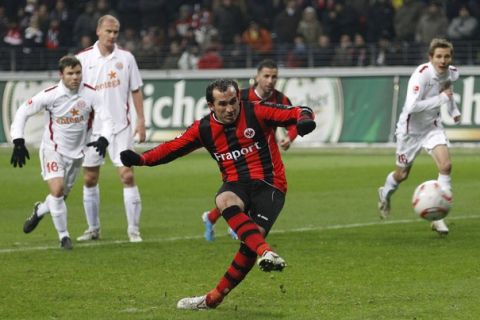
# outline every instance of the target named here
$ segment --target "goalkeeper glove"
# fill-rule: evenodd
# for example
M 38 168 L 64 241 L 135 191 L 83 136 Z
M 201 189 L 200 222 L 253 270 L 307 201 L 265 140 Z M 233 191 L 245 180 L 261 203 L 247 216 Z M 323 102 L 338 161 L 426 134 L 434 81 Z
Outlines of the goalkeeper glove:
M 91 142 L 86 145 L 88 147 L 94 147 L 99 154 L 100 156 L 105 157 L 106 153 L 106 150 L 109 144 L 108 140 L 102 136 L 98 138 L 98 140 Z
M 316 124 L 314 120 L 314 114 L 312 110 L 308 107 L 303 106 L 302 105 L 301 110 L 300 116 L 297 122 L 296 126 L 298 134 L 303 137 L 305 135 L 311 132 L 316 128 Z
M 120 157 L 122 162 L 126 167 L 137 166 L 141 166 L 144 164 L 144 160 L 141 155 L 131 150 L 125 150 L 120 153 Z
M 15 167 L 17 167 L 17 164 L 20 168 L 23 167 L 26 163 L 26 159 L 30 159 L 29 157 L 29 153 L 26 147 L 25 146 L 25 140 L 22 138 L 18 138 L 13 140 L 14 145 L 13 152 L 12 154 L 10 163 Z

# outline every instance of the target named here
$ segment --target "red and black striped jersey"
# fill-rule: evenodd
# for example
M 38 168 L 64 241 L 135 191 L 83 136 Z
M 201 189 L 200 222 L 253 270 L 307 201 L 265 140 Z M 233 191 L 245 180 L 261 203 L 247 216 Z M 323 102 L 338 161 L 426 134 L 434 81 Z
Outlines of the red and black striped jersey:
M 300 117 L 301 109 L 297 107 L 286 109 L 272 107 L 259 103 L 253 103 L 246 101 L 241 101 L 239 115 L 235 123 L 227 125 L 218 122 L 212 113 L 193 123 L 182 135 L 155 148 L 146 152 L 142 155 L 145 165 L 152 166 L 169 162 L 177 158 L 185 155 L 203 146 L 217 163 L 222 174 L 223 181 L 234 182 L 245 182 L 255 180 L 262 180 L 283 192 L 287 191 L 287 185 L 284 167 L 278 147 L 275 141 L 274 132 L 276 127 L 295 124 Z
M 254 102 L 265 101 L 280 104 L 291 106 L 292 105 L 290 99 L 285 95 L 281 92 L 275 89 L 274 90 L 271 96 L 267 99 L 263 99 L 257 95 L 255 91 L 255 87 L 252 86 L 247 89 L 242 89 L 240 92 L 240 96 L 242 100 L 244 100 Z
M 257 95 L 255 91 L 255 87 L 252 86 L 247 89 L 242 89 L 240 92 L 240 96 L 242 100 L 254 102 L 261 102 L 259 101 L 267 102 L 275 104 L 280 104 L 288 106 L 293 106 L 289 98 L 281 92 L 275 89 L 269 98 L 263 99 Z M 294 141 L 298 134 L 295 125 L 291 125 L 287 127 L 288 135 L 291 141 Z

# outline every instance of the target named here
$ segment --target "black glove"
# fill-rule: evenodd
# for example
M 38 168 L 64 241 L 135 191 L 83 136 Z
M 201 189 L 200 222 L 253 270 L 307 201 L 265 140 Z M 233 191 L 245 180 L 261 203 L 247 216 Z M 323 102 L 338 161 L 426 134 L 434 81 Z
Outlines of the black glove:
M 30 159 L 29 157 L 29 153 L 26 147 L 25 146 L 25 140 L 22 138 L 18 138 L 13 140 L 14 145 L 13 152 L 12 154 L 10 163 L 15 167 L 17 167 L 17 164 L 20 168 L 23 167 L 26 163 L 26 159 Z
M 98 138 L 97 141 L 91 142 L 86 145 L 88 147 L 94 147 L 99 154 L 100 156 L 105 157 L 106 153 L 106 150 L 109 144 L 108 140 L 102 136 Z
M 297 129 L 298 134 L 303 137 L 305 135 L 311 132 L 316 128 L 316 124 L 314 120 L 314 115 L 312 110 L 308 107 L 303 106 L 299 108 L 303 109 L 302 110 L 300 114 L 300 118 L 297 121 L 296 127 Z
M 120 153 L 120 157 L 123 164 L 127 167 L 136 166 L 140 166 L 144 164 L 144 160 L 143 160 L 141 155 L 131 150 L 125 150 Z

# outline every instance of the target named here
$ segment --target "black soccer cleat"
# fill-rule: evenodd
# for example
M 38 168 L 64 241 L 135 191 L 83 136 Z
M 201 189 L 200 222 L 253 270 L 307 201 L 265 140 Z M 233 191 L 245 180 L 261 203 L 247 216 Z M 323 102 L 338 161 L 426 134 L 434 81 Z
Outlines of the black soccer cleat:
M 61 248 L 65 250 L 72 250 L 73 248 L 72 242 L 70 238 L 71 237 L 66 236 L 61 239 Z
M 24 224 L 23 229 L 24 233 L 29 233 L 33 231 L 37 226 L 43 217 L 44 216 L 38 216 L 37 214 L 38 208 L 41 203 L 42 202 L 36 202 L 33 209 L 33 212 L 30 217 L 27 218 Z

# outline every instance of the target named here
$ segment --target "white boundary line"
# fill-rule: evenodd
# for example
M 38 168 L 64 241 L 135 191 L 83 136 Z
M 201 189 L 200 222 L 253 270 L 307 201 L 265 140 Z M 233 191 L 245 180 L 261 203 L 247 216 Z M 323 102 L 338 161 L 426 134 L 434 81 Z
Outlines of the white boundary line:
M 332 230 L 345 229 L 362 228 L 364 227 L 395 224 L 424 223 L 424 220 L 416 219 L 402 219 L 404 220 L 380 221 L 362 223 L 344 224 L 316 227 L 309 227 L 295 228 L 287 230 L 272 230 L 271 234 L 302 233 L 302 232 L 315 231 Z M 26 247 L 4 248 L 0 249 L 0 254 L 11 253 L 37 251 L 42 251 L 54 249 L 59 249 L 59 246 L 38 246 L 36 247 Z M 151 239 L 142 241 L 145 243 L 157 243 L 177 241 L 192 240 L 203 239 L 203 236 L 185 236 L 181 237 L 175 237 Z M 130 242 L 126 240 L 103 241 L 99 241 L 86 243 L 76 243 L 75 247 L 89 247 L 104 246 L 120 244 L 129 244 Z M 449 218 L 449 220 L 460 220 L 479 219 L 480 215 L 470 215 L 468 216 L 458 216 Z M 227 237 L 228 235 L 223 236 Z

